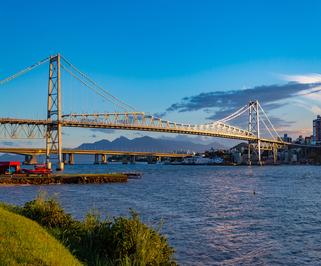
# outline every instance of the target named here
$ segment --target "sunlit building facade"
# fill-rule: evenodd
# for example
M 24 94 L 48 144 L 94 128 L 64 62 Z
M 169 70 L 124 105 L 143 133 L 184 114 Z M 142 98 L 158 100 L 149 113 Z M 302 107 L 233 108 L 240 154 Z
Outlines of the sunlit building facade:
M 313 120 L 313 143 L 316 144 L 321 144 L 321 116 L 319 115 L 318 114 L 317 119 Z

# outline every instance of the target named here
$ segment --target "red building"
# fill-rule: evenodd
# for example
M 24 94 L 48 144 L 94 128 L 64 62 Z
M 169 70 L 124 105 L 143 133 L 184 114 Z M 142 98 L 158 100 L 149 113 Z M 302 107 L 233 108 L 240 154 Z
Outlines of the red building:
M 10 174 L 20 172 L 20 162 L 12 161 L 8 162 L 0 162 L 0 174 Z

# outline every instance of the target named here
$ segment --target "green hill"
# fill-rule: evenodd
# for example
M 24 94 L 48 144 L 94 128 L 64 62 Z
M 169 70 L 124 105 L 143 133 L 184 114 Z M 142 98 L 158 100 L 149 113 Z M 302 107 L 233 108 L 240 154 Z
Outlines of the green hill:
M 10 212 L 0 207 L 0 265 L 53 265 L 57 266 L 62 265 L 82 265 L 79 261 L 73 257 L 69 251 L 53 237 L 46 232 L 46 230 L 36 223 L 22 216 Z

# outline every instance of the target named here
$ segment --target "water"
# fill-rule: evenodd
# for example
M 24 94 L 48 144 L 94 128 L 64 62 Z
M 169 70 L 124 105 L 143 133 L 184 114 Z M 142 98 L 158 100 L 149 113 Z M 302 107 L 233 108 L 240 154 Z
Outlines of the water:
M 39 190 L 45 190 L 51 193 L 59 193 L 60 200 L 65 209 L 75 217 L 82 219 L 85 213 L 94 208 L 109 216 L 128 215 L 130 207 L 140 213 L 144 222 L 156 226 L 162 218 L 164 222 L 162 232 L 168 236 L 170 243 L 176 250 L 176 258 L 181 265 L 315 265 L 321 265 L 321 168 L 317 166 L 277 166 L 251 167 L 143 165 L 107 165 L 99 166 L 87 165 L 67 167 L 66 172 L 140 171 L 144 173 L 143 179 L 133 180 L 123 184 L 85 185 L 68 185 L 0 187 L 0 201 L 21 204 L 34 198 Z

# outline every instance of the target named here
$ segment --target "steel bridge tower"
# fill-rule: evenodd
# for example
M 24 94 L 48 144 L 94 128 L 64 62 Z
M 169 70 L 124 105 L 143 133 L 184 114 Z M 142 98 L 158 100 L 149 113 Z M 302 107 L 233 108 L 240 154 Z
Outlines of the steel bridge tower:
M 262 165 L 261 156 L 261 151 L 260 130 L 260 118 L 259 107 L 259 103 L 256 99 L 256 101 L 250 101 L 249 104 L 249 114 L 248 127 L 248 131 L 253 133 L 256 136 L 257 140 L 255 141 L 249 141 L 248 146 L 248 164 L 251 165 L 252 163 L 252 155 L 251 157 L 252 152 L 251 149 L 257 153 L 258 164 Z
M 62 116 L 61 103 L 61 82 L 60 75 L 61 77 L 60 66 L 60 54 L 50 57 L 49 72 L 48 91 L 47 120 L 52 123 L 48 123 L 46 133 L 46 163 L 48 168 L 51 168 L 51 163 L 50 159 L 52 154 L 57 154 L 58 163 L 57 170 L 64 170 L 64 165 L 62 155 L 62 129 L 61 120 Z

